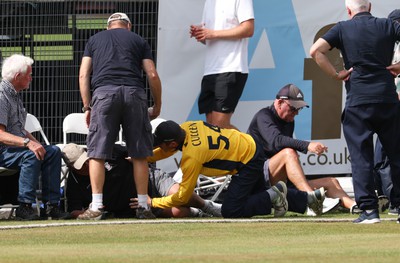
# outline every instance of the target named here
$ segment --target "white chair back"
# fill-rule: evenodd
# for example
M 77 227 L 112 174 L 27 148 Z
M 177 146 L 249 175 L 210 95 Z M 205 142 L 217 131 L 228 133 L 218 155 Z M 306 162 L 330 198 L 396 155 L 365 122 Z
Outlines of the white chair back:
M 72 133 L 87 135 L 89 131 L 85 120 L 85 114 L 83 113 L 71 113 L 64 118 L 63 123 L 63 145 L 67 144 L 67 134 Z
M 46 145 L 50 145 L 50 144 L 46 135 L 45 134 L 41 125 L 37 118 L 33 115 L 28 113 L 27 116 L 25 126 L 25 130 L 29 132 L 30 133 L 36 132 L 40 132 L 41 135 L 46 144 Z

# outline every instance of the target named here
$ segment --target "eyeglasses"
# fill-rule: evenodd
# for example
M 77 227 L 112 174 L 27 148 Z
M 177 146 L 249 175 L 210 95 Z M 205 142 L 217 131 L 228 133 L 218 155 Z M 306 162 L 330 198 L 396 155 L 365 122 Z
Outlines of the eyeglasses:
M 303 108 L 304 107 L 301 107 L 297 108 L 291 105 L 286 101 L 288 100 L 282 100 L 289 106 L 289 110 L 294 113 L 297 112 L 301 111 Z

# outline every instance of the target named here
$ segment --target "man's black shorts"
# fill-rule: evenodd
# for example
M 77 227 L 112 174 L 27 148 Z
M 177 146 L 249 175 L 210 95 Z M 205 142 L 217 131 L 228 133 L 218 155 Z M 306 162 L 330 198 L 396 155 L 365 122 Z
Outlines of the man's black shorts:
M 245 84 L 247 80 L 248 74 L 237 72 L 229 72 L 226 73 L 207 75 L 203 77 L 201 85 L 201 91 L 198 102 L 199 112 L 201 114 L 205 113 L 209 113 L 213 111 L 225 113 L 230 113 L 234 112 L 243 91 Z

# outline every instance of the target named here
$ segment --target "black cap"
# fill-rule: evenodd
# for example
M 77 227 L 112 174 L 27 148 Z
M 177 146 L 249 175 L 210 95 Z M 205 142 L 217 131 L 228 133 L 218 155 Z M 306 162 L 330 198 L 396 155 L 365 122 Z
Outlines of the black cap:
M 307 103 L 304 100 L 304 96 L 302 92 L 298 87 L 293 84 L 287 84 L 287 85 L 280 89 L 280 90 L 276 96 L 276 99 L 285 99 L 289 101 L 291 106 L 295 107 L 296 108 L 309 107 Z
M 185 134 L 180 125 L 173 121 L 169 120 L 160 123 L 155 130 L 154 135 L 153 133 L 154 141 L 153 145 L 158 147 L 161 143 L 166 142 L 177 141 L 185 135 Z
M 392 11 L 388 16 L 389 19 L 398 21 L 399 23 L 400 21 L 400 9 L 396 9 Z

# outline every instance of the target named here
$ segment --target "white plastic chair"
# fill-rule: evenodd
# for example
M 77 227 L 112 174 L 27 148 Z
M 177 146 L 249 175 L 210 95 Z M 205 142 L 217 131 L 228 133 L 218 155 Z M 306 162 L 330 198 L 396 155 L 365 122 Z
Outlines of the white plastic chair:
M 28 113 L 27 116 L 25 126 L 25 130 L 29 132 L 30 133 L 36 132 L 40 132 L 41 135 L 46 145 L 50 145 L 50 144 L 46 135 L 45 134 L 41 125 L 37 118 L 33 115 Z
M 66 116 L 63 121 L 63 144 L 56 145 L 62 150 L 64 146 L 68 143 L 68 134 L 76 134 L 87 135 L 89 131 L 86 122 L 84 113 L 71 113 Z M 67 210 L 67 200 L 66 196 L 67 188 L 67 183 L 69 170 L 66 164 L 64 158 L 62 162 L 61 173 L 61 186 L 64 186 L 64 198 L 65 210 Z M 86 148 L 86 144 L 79 146 Z
M 50 145 L 49 141 L 45 133 L 44 132 L 42 127 L 36 116 L 33 115 L 28 113 L 26 119 L 25 126 L 25 130 L 32 134 L 32 133 L 37 132 L 39 132 L 46 145 Z M 36 207 L 39 215 L 40 211 L 40 201 L 37 196 L 36 199 Z M 39 180 L 39 186 L 37 195 L 38 194 L 39 195 L 41 191 L 42 187 L 41 180 Z
M 68 135 L 73 133 L 78 134 L 87 135 L 89 132 L 88 128 L 86 124 L 85 114 L 83 113 L 71 113 L 64 118 L 63 123 L 63 143 L 64 145 L 68 143 L 68 138 L 67 140 Z M 116 143 L 120 144 L 124 144 L 122 133 L 122 128 L 121 128 L 118 135 L 118 140 Z M 81 146 L 86 148 L 86 145 L 79 145 Z
M 63 123 L 63 145 L 67 144 L 67 135 L 71 133 L 73 133 L 87 135 L 89 131 L 87 125 L 86 126 L 85 114 L 83 113 L 71 113 L 64 118 Z

